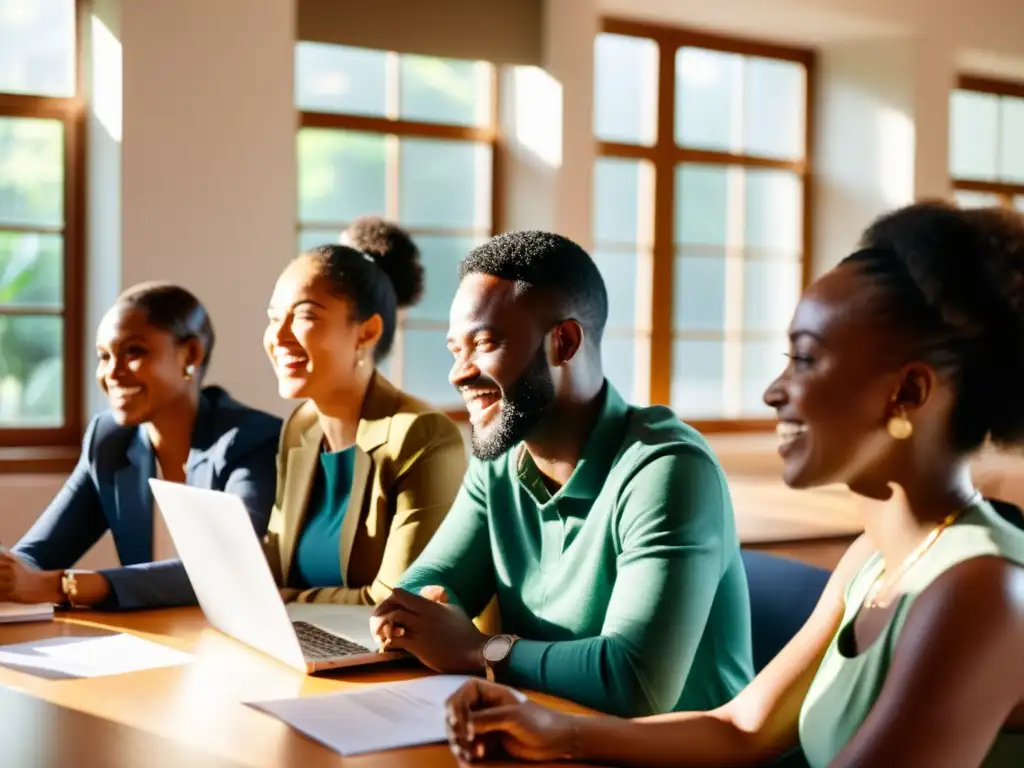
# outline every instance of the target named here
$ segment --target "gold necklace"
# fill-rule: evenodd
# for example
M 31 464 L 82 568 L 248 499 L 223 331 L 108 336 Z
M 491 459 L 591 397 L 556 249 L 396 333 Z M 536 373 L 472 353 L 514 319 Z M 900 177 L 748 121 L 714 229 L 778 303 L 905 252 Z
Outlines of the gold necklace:
M 872 584 L 864 605 L 869 609 L 879 608 L 884 609 L 890 604 L 891 600 L 882 600 L 880 595 L 889 593 L 909 570 L 932 546 L 944 530 L 956 522 L 964 510 L 958 510 L 948 515 L 931 531 L 921 544 L 910 553 L 904 560 L 883 589 L 884 566 Z

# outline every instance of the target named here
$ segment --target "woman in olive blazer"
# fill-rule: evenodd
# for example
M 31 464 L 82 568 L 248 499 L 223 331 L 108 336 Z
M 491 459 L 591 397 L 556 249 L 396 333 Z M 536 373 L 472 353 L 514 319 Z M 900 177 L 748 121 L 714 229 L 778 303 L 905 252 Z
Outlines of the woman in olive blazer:
M 459 489 L 466 466 L 466 448 L 457 426 L 442 413 L 396 388 L 375 369 L 391 349 L 399 308 L 414 303 L 422 291 L 422 271 L 415 246 L 403 231 L 379 219 L 359 219 L 341 240 L 359 246 L 327 245 L 302 253 L 282 272 L 271 300 L 264 343 L 277 375 L 282 397 L 307 399 L 286 422 L 279 445 L 276 501 L 265 540 L 266 555 L 287 600 L 373 604 L 383 599 L 426 544 L 447 513 Z
M 447 417 L 397 389 L 380 374 L 373 375 L 356 432 L 353 479 L 341 530 L 338 555 L 344 582 L 334 587 L 308 587 L 292 596 L 299 601 L 374 604 L 384 599 L 439 526 L 460 487 L 466 465 L 465 447 L 458 429 Z M 278 461 L 277 498 L 266 538 L 268 559 L 281 585 L 295 585 L 293 566 L 298 538 L 307 517 L 324 434 L 315 405 L 309 401 L 295 411 L 283 429 Z

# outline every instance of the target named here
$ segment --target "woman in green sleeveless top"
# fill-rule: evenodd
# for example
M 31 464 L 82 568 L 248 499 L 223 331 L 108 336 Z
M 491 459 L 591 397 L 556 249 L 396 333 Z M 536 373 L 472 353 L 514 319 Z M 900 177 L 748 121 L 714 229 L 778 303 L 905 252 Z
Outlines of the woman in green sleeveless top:
M 529 760 L 567 759 L 637 766 L 742 766 L 769 764 L 799 745 L 812 767 L 1005 768 L 1024 766 L 1024 532 L 1003 520 L 972 486 L 968 459 L 988 439 L 1004 447 L 1024 444 L 1024 222 L 1018 214 L 994 209 L 963 211 L 939 202 L 906 207 L 879 219 L 863 234 L 861 249 L 813 284 L 801 300 L 790 327 L 790 363 L 764 396 L 777 411 L 785 483 L 797 489 L 842 482 L 865 500 L 865 533 L 842 558 L 809 621 L 780 654 L 730 703 L 712 712 L 670 714 L 636 720 L 565 715 L 519 699 L 510 689 L 482 682 L 468 683 L 449 700 L 447 717 L 453 752 L 468 760 L 506 755 Z

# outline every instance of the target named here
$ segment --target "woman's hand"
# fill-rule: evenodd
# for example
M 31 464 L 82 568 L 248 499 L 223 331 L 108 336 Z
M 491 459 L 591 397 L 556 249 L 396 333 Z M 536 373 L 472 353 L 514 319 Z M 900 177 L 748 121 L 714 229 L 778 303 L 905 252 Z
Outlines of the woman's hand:
M 451 748 L 456 757 L 467 762 L 500 756 L 502 752 L 516 759 L 530 761 L 547 761 L 572 758 L 576 718 L 554 711 L 532 702 L 523 702 L 518 694 L 510 688 L 480 680 L 473 680 L 464 685 L 450 697 L 446 704 L 446 723 Z
M 28 603 L 60 602 L 63 596 L 60 589 L 60 572 L 42 572 L 27 567 L 19 558 L 7 551 L 1 551 L 0 556 L 0 601 Z

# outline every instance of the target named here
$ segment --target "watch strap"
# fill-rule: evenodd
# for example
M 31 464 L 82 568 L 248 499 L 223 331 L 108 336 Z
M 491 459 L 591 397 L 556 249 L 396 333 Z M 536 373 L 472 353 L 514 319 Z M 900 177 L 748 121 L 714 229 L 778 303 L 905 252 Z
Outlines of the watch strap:
M 510 634 L 501 634 L 493 637 L 485 644 L 484 653 L 484 670 L 486 679 L 490 682 L 495 682 L 495 676 L 496 668 L 506 661 L 510 654 L 516 642 L 520 639 L 518 636 Z M 498 658 L 489 658 L 487 652 L 487 646 L 491 644 L 494 640 L 500 638 L 508 642 L 505 652 Z
M 69 607 L 79 607 L 77 602 L 78 594 L 78 586 L 76 576 L 74 570 L 66 570 L 62 573 L 61 580 L 61 590 L 65 598 L 65 604 Z

